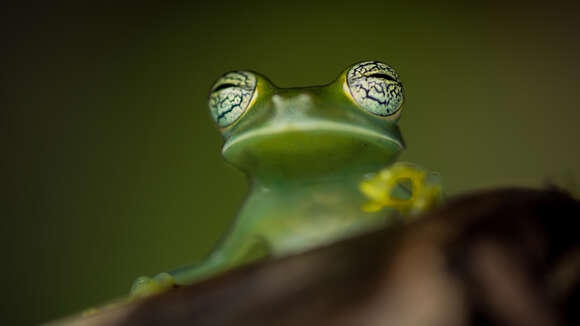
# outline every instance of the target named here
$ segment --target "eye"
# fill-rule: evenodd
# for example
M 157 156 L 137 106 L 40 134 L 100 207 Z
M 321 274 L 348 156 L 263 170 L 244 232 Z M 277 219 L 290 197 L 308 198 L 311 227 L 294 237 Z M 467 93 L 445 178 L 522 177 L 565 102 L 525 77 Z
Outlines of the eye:
M 389 119 L 397 119 L 400 113 L 404 95 L 403 88 L 397 73 L 393 68 L 383 63 L 375 61 L 370 61 L 357 64 L 348 71 L 346 80 L 348 88 L 352 97 L 360 107 L 371 114 Z
M 256 88 L 257 81 L 256 77 L 253 73 L 245 71 L 233 71 L 225 74 L 217 80 L 211 89 L 209 100 L 209 109 L 212 117 L 220 128 L 225 128 L 233 124 L 247 111 L 249 107 Z

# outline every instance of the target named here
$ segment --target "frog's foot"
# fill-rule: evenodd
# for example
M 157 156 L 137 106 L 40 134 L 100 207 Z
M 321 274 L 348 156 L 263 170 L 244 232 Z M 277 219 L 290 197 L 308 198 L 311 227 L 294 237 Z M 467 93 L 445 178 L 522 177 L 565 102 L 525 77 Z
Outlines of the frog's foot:
M 136 279 L 131 286 L 130 295 L 131 298 L 141 298 L 150 296 L 170 289 L 175 286 L 174 278 L 168 273 L 160 273 L 152 278 L 146 276 L 142 276 Z
M 404 216 L 411 216 L 417 213 L 423 212 L 439 206 L 442 200 L 442 194 L 440 181 L 438 175 L 426 171 L 414 165 L 407 163 L 396 163 L 390 167 L 379 171 L 375 176 L 360 183 L 360 190 L 371 200 L 362 206 L 362 210 L 368 212 L 375 212 L 380 210 L 385 207 L 392 207 L 396 209 Z
M 101 313 L 108 311 L 106 310 L 114 309 L 126 303 L 131 301 L 131 298 L 124 298 L 122 299 L 118 299 L 114 301 L 101 306 L 88 308 L 80 312 L 81 317 L 92 316 Z

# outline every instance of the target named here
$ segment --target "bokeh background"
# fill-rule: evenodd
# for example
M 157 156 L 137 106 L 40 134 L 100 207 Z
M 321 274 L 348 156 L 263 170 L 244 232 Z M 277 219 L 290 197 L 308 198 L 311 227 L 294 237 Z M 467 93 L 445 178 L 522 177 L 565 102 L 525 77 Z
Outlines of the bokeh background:
M 400 124 L 408 147 L 402 158 L 441 173 L 448 194 L 509 185 L 541 187 L 550 181 L 577 191 L 576 181 L 580 175 L 579 42 L 579 6 L 573 2 L 455 2 L 437 3 L 374 1 L 342 2 L 285 1 L 253 2 L 246 1 L 151 5 L 58 4 L 3 7 L 1 11 L 2 51 L 0 129 L 2 193 L 1 199 L 2 283 L 2 325 L 32 324 L 57 318 L 125 294 L 135 276 L 160 272 L 204 257 L 229 225 L 247 190 L 244 176 L 224 163 L 220 156 L 221 139 L 207 112 L 207 92 L 213 81 L 222 73 L 233 69 L 251 69 L 264 73 L 282 88 L 330 83 L 350 63 L 373 58 L 392 64 L 400 73 L 406 88 L 406 104 Z

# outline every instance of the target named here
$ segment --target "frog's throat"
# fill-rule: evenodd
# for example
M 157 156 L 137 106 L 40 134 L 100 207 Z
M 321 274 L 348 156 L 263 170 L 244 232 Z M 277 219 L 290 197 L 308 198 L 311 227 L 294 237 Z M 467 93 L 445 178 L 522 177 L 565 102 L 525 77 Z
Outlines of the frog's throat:
M 282 133 L 292 131 L 338 131 L 343 132 L 346 134 L 354 134 L 368 138 L 395 144 L 399 147 L 399 150 L 403 150 L 405 146 L 401 139 L 396 138 L 384 133 L 366 128 L 348 124 L 329 121 L 309 121 L 311 122 L 287 123 L 281 123 L 268 126 L 249 131 L 237 136 L 232 137 L 227 140 L 223 146 L 222 151 L 223 156 L 233 146 L 255 137 L 262 137 L 278 133 Z

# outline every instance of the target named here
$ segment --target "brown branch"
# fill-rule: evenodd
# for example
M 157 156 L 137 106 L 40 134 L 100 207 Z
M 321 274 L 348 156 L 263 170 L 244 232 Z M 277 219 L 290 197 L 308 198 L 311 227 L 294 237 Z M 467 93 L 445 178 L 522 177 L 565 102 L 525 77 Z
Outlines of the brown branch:
M 425 216 L 402 231 L 382 230 L 293 257 L 248 266 L 198 284 L 181 288 L 135 303 L 108 310 L 92 316 L 68 320 L 69 325 L 342 325 L 580 325 L 580 247 L 575 224 L 580 217 L 580 203 L 564 193 L 554 190 L 505 189 L 479 193 L 454 198 L 444 207 Z

